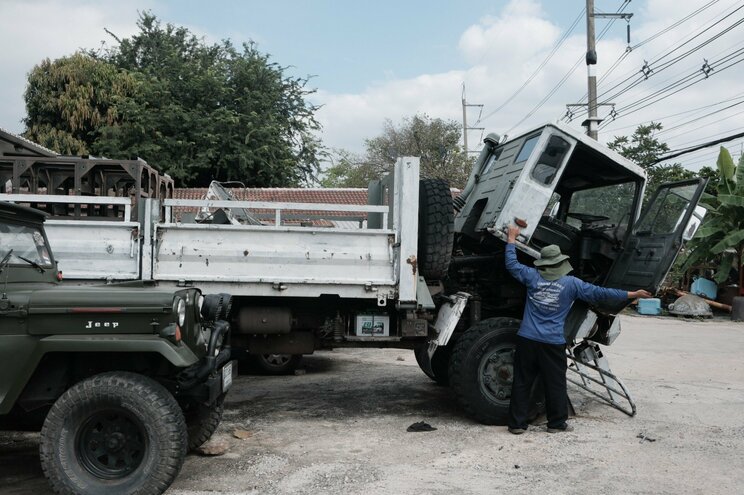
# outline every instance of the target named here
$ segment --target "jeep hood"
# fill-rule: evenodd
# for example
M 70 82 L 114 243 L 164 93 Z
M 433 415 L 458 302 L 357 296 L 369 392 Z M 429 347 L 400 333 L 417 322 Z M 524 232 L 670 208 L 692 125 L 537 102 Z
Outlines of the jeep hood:
M 30 334 L 45 335 L 49 334 L 154 333 L 162 326 L 175 320 L 173 309 L 174 292 L 170 290 L 155 289 L 105 287 L 60 286 L 33 291 L 29 294 L 28 305 L 29 324 L 28 329 Z

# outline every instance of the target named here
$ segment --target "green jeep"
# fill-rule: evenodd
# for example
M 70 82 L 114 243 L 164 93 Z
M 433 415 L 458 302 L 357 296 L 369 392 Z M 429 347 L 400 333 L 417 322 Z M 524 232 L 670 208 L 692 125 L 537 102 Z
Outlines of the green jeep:
M 159 494 L 166 490 L 179 472 L 187 452 L 207 441 L 220 423 L 224 397 L 238 368 L 230 359 L 228 314 L 231 298 L 226 294 L 202 296 L 198 289 L 160 289 L 140 283 L 96 286 L 64 285 L 44 230 L 44 212 L 0 201 L 0 429 L 40 431 L 40 457 L 43 470 L 55 492 L 68 494 Z

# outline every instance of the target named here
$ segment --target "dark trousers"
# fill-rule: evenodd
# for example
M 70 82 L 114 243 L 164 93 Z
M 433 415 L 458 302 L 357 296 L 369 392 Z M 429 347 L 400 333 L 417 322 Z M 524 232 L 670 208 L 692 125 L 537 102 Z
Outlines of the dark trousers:
M 535 381 L 539 375 L 542 379 L 544 386 L 546 402 L 546 410 L 549 428 L 561 428 L 565 427 L 568 411 L 568 404 L 566 380 L 566 374 L 567 364 L 564 345 L 545 344 L 518 336 L 514 361 L 513 381 L 509 415 L 509 428 L 527 428 L 531 392 Z

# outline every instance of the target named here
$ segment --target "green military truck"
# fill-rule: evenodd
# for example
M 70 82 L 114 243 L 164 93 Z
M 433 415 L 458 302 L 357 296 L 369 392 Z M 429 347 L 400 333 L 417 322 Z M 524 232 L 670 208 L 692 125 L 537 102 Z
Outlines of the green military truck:
M 139 282 L 93 286 L 65 286 L 44 229 L 45 214 L 37 210 L 0 201 L 0 429 L 41 430 L 40 455 L 43 472 L 56 492 L 67 494 L 159 494 L 166 490 L 178 473 L 188 450 L 207 441 L 220 423 L 225 395 L 238 368 L 230 359 L 228 314 L 230 306 L 229 294 L 204 295 L 196 288 L 172 289 L 155 288 Z

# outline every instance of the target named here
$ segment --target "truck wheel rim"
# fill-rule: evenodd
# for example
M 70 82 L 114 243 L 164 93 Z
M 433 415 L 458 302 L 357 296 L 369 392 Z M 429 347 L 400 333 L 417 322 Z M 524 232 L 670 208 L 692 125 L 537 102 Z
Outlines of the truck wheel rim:
M 263 356 L 265 360 L 269 365 L 276 366 L 282 366 L 289 362 L 292 356 L 285 354 L 268 354 Z
M 510 401 L 513 376 L 514 350 L 513 345 L 502 345 L 490 349 L 484 355 L 481 360 L 479 367 L 478 379 L 481 392 L 492 401 L 501 404 L 508 405 Z
M 86 420 L 79 432 L 77 446 L 78 457 L 81 464 L 86 470 L 96 477 L 104 479 L 116 479 L 125 477 L 137 469 L 142 462 L 146 451 L 147 439 L 144 427 L 139 421 L 126 411 L 120 410 L 105 410 L 94 413 Z

